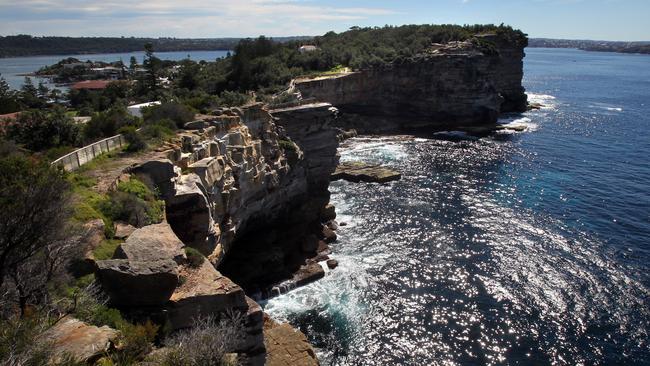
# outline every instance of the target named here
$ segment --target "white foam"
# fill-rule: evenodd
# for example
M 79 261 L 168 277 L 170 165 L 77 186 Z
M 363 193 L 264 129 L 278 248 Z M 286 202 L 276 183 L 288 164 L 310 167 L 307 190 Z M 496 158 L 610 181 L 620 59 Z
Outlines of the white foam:
M 500 125 L 507 128 L 511 128 L 512 129 L 499 130 L 498 133 L 503 133 L 510 134 L 519 132 L 514 130 L 523 127 L 525 130 L 525 132 L 530 132 L 538 130 L 538 126 L 535 122 L 534 124 L 531 119 L 527 117 L 511 117 L 509 118 L 504 118 L 499 120 L 498 123 Z
M 623 108 L 615 105 L 604 103 L 594 103 L 589 106 L 591 108 L 605 110 L 611 112 L 623 112 Z
M 555 109 L 556 105 L 556 97 L 551 95 L 543 94 L 530 93 L 526 93 L 528 97 L 528 102 L 531 104 L 540 104 L 542 109 Z

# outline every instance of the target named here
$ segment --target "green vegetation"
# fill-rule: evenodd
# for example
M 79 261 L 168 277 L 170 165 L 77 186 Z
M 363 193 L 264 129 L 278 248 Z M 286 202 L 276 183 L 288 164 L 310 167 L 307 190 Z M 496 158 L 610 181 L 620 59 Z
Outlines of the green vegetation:
M 74 146 L 80 144 L 81 130 L 65 112 L 64 108 L 56 108 L 50 113 L 39 110 L 28 111 L 20 114 L 16 123 L 10 125 L 8 129 L 7 136 L 17 142 L 22 144 L 29 149 L 35 151 L 41 151 L 56 147 L 67 146 Z
M 195 112 L 187 106 L 176 102 L 167 102 L 160 105 L 149 107 L 143 109 L 143 118 L 146 124 L 153 124 L 165 120 L 170 120 L 174 122 L 177 128 L 182 128 L 184 124 L 193 120 Z
M 285 150 L 292 151 L 296 151 L 297 149 L 296 144 L 289 140 L 280 139 L 279 142 L 280 147 Z
M 201 253 L 197 250 L 191 247 L 185 247 L 184 249 L 186 254 L 189 265 L 189 266 L 193 268 L 197 268 L 201 266 L 205 260 L 205 258 L 202 253 Z
M 86 141 L 92 141 L 97 139 L 110 137 L 118 134 L 118 130 L 126 126 L 137 126 L 139 123 L 138 119 L 127 113 L 126 106 L 120 104 L 116 104 L 104 112 L 95 113 L 92 118 L 84 127 L 83 133 Z
M 116 239 L 105 239 L 93 252 L 93 257 L 97 260 L 104 260 L 113 258 L 116 248 L 124 241 Z

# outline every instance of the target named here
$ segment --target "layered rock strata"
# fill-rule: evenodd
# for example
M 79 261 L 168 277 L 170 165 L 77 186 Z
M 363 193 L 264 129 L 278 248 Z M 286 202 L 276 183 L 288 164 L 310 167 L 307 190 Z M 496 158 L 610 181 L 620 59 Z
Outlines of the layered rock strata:
M 483 35 L 471 41 L 432 45 L 425 53 L 411 59 L 381 68 L 312 79 L 295 80 L 295 86 L 303 98 L 328 102 L 339 108 L 342 114 L 337 125 L 343 128 L 355 128 L 360 133 L 374 133 L 421 130 L 437 130 L 470 126 L 495 124 L 500 113 L 508 112 L 523 112 L 526 108 L 527 98 L 522 85 L 524 48 L 525 42 L 508 40 L 496 35 Z
M 284 279 L 291 279 L 295 272 L 304 275 L 296 281 L 302 283 L 323 275 L 311 270 L 319 266 L 312 258 L 324 250 L 320 244 L 322 224 L 335 216 L 334 207 L 329 205 L 329 180 L 338 163 L 336 130 L 330 126 L 338 111 L 330 105 L 323 103 L 275 111 L 271 114 L 260 105 L 224 110 L 220 116 L 206 116 L 200 121 L 186 126 L 193 129 L 182 134 L 177 147 L 165 153 L 166 158 L 147 162 L 130 167 L 126 173 L 137 177 L 159 193 L 166 203 L 165 222 L 131 231 L 110 260 L 95 261 L 97 277 L 110 297 L 111 303 L 127 310 L 132 309 L 162 317 L 172 331 L 190 327 L 195 319 L 235 310 L 245 314 L 246 338 L 240 350 L 248 364 L 263 364 L 265 358 L 262 309 L 244 293 L 246 288 L 250 293 Z M 185 246 L 198 250 L 207 259 L 198 266 L 185 255 Z M 313 246 L 304 244 L 313 233 L 318 233 Z

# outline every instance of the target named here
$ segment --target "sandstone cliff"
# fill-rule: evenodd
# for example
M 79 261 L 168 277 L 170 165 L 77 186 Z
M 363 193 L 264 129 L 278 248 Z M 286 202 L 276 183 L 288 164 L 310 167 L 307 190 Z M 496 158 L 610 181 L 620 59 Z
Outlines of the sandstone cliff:
M 321 245 L 315 233 L 327 229 L 322 223 L 333 218 L 333 207 L 329 207 L 329 180 L 338 163 L 336 130 L 330 126 L 338 111 L 329 104 L 321 103 L 269 112 L 260 105 L 225 110 L 220 114 L 187 124 L 177 146 L 163 154 L 165 158 L 148 161 L 129 167 L 126 173 L 137 177 L 159 193 L 166 203 L 166 222 L 134 230 L 117 249 L 112 259 L 95 261 L 96 273 L 112 304 L 128 311 L 145 312 L 160 319 L 173 330 L 190 327 L 195 318 L 235 311 L 245 314 L 246 336 L 240 351 L 248 364 L 263 364 L 265 359 L 262 309 L 244 293 L 262 297 L 262 291 L 279 281 L 286 280 L 302 283 L 323 275 L 323 269 L 315 262 L 329 258 L 316 258 L 326 244 Z M 186 246 L 197 250 L 208 259 L 200 265 L 193 264 L 185 253 Z
M 494 124 L 501 113 L 525 111 L 527 99 L 522 86 L 524 45 L 495 35 L 483 35 L 468 41 L 432 45 L 427 52 L 408 60 L 381 68 L 323 77 L 295 80 L 295 87 L 303 98 L 332 103 L 341 111 L 343 117 L 339 119 L 339 127 L 358 129 L 360 133 L 390 132 L 421 129 L 428 130 L 469 127 L 480 125 Z

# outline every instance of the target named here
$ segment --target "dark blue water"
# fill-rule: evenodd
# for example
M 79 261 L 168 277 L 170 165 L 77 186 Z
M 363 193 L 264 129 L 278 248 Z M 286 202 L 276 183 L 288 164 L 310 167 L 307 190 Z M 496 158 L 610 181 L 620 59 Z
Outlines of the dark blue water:
M 567 365 L 650 364 L 648 337 L 650 321 L 650 56 L 625 55 L 567 50 L 529 49 L 525 64 L 525 84 L 531 99 L 547 105 L 541 110 L 510 117 L 503 122 L 527 125 L 525 133 L 501 134 L 482 139 L 460 138 L 454 133 L 436 135 L 435 140 L 405 137 L 352 139 L 341 148 L 342 160 L 378 161 L 402 171 L 404 179 L 385 185 L 336 182 L 331 188 L 340 220 L 350 224 L 340 229 L 333 256 L 342 264 L 323 280 L 270 301 L 266 308 L 272 315 L 300 327 L 317 346 L 324 365 L 463 365 L 504 364 Z

